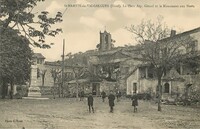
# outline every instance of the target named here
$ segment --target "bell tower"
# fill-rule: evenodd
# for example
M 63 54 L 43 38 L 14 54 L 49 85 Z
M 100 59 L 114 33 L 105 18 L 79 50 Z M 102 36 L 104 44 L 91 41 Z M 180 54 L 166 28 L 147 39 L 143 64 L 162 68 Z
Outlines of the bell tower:
M 106 31 L 106 30 L 103 32 L 100 31 L 100 45 L 99 50 L 102 51 L 106 51 L 111 49 L 112 47 L 111 38 L 111 34 L 107 32 Z

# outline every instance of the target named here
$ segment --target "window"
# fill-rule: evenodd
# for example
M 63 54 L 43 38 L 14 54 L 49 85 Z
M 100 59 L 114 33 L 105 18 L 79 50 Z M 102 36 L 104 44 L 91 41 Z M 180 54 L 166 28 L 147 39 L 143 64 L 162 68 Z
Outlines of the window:
M 196 41 L 194 41 L 189 43 L 188 42 L 186 50 L 188 54 L 189 53 L 194 54 L 198 49 L 198 42 Z
M 148 78 L 154 78 L 154 71 L 153 67 L 149 67 L 148 70 Z
M 164 93 L 169 93 L 169 83 L 165 83 L 164 86 Z

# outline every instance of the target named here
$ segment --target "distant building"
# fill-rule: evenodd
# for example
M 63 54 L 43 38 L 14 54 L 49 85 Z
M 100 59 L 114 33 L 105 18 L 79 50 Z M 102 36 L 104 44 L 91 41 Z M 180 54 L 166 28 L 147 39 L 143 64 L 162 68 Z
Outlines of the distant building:
M 32 55 L 32 60 L 34 64 L 44 64 L 45 57 L 40 53 L 34 53 L 33 57 Z

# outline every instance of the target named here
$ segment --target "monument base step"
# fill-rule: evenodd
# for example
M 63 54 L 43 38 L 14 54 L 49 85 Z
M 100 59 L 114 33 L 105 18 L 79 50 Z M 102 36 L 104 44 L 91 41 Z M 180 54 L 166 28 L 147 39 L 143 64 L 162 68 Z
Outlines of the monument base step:
M 28 95 L 28 97 L 41 97 L 41 93 L 39 92 L 29 92 Z
M 22 97 L 22 99 L 31 99 L 42 100 L 46 100 L 50 98 L 47 98 L 37 97 L 33 97 L 29 96 L 31 97 Z

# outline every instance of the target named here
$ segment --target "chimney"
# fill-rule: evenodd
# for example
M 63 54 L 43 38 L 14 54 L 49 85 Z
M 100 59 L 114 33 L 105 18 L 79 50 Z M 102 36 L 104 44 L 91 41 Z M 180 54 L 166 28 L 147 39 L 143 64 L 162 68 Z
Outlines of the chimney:
M 171 30 L 170 38 L 171 37 L 172 37 L 176 35 L 176 30 Z

